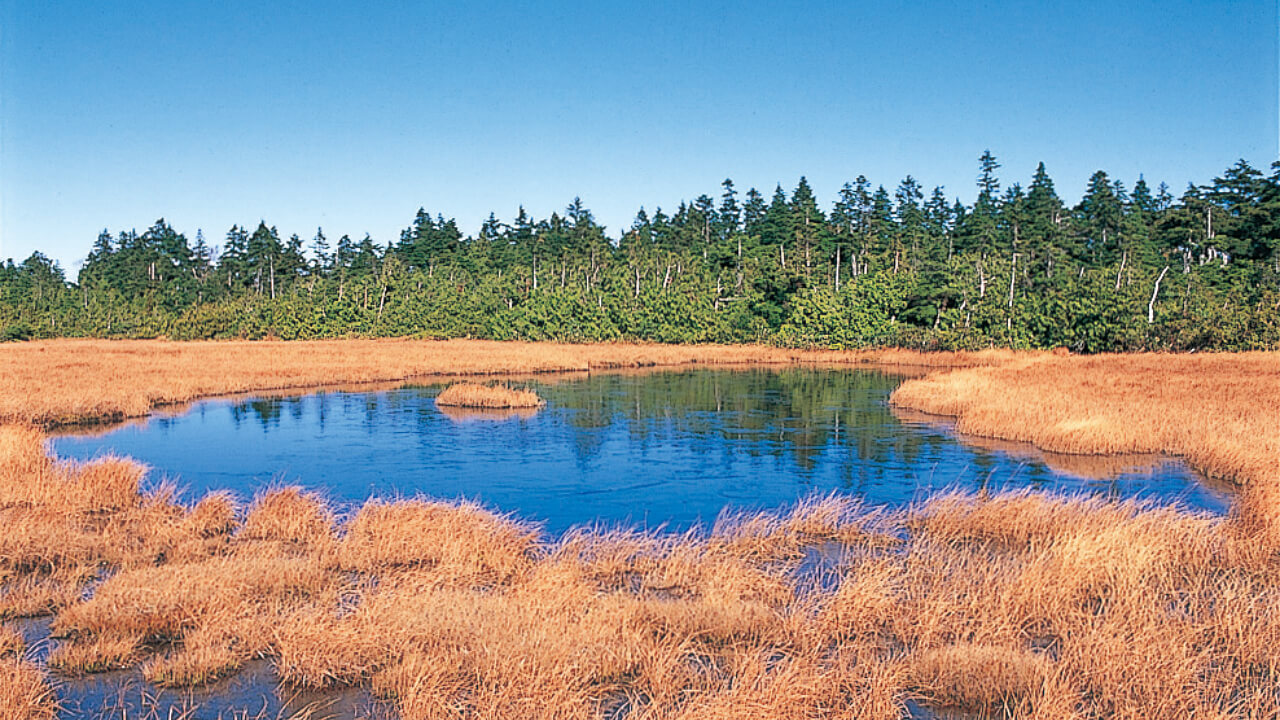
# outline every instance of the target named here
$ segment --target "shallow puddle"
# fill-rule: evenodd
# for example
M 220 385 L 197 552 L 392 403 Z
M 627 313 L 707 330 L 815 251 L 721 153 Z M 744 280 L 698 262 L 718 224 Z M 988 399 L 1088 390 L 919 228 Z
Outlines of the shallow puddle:
M 257 660 L 247 663 L 242 671 L 226 679 L 195 689 L 174 690 L 158 688 L 147 683 L 138 669 L 66 676 L 53 670 L 50 675 L 62 710 L 59 717 L 68 720 L 121 720 L 154 718 L 159 720 L 284 720 L 291 718 L 315 720 L 390 720 L 394 714 L 362 689 L 345 688 L 327 691 L 301 691 L 279 686 L 270 661 Z M 50 637 L 50 618 L 12 620 L 8 624 L 22 634 L 27 648 L 26 657 L 42 665 L 59 641 Z

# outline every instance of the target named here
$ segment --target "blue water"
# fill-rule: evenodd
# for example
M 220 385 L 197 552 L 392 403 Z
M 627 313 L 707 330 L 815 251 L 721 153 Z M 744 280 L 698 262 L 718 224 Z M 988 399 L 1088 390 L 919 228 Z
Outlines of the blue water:
M 441 385 L 366 392 L 327 391 L 298 396 L 207 400 L 174 417 L 156 416 L 97 435 L 65 436 L 53 440 L 58 456 L 88 459 L 108 452 L 133 457 L 151 466 L 150 482 L 171 478 L 191 498 L 210 490 L 230 489 L 245 499 L 273 484 L 300 484 L 344 505 L 374 496 L 425 496 L 476 499 L 491 507 L 542 522 L 553 533 L 587 522 L 681 529 L 712 522 L 724 508 L 751 509 L 778 507 L 815 491 L 853 494 L 870 504 L 900 506 L 938 489 L 1023 487 L 1145 498 L 1217 511 L 1225 510 L 1229 499 L 1178 462 L 1141 459 L 1105 479 L 1090 478 L 1025 447 L 982 448 L 965 442 L 942 423 L 912 419 L 889 407 L 887 397 L 900 380 L 878 372 L 793 368 L 743 371 L 703 370 L 536 380 L 529 383 L 548 403 L 536 414 L 479 416 L 443 412 L 433 404 Z

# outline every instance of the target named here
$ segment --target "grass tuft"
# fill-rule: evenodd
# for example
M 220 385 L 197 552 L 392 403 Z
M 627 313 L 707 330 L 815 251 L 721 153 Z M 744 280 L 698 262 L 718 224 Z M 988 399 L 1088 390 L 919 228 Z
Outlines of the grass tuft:
M 534 391 L 526 389 L 515 389 L 500 385 L 486 385 L 467 382 L 453 384 L 449 386 L 438 395 L 435 401 L 437 405 L 444 407 L 456 407 L 490 409 L 507 409 L 534 408 L 542 406 L 544 402 Z

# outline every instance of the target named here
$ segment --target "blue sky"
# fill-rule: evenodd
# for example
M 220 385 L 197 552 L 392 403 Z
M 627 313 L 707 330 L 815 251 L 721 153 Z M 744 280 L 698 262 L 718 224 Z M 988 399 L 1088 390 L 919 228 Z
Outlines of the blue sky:
M 723 178 L 770 193 L 777 182 L 789 190 L 805 174 L 827 207 L 841 184 L 861 174 L 891 189 L 906 173 L 970 202 L 979 153 L 990 147 L 1002 164 L 1001 180 L 1025 182 L 1042 159 L 1063 196 L 1074 203 L 1093 170 L 1104 169 L 1131 185 L 1140 173 L 1181 193 L 1188 181 L 1205 182 L 1242 157 L 1263 168 L 1278 157 L 1276 2 L 1026 2 L 704 3 L 502 3 L 212 2 L 0 0 L 0 260 L 43 250 L 73 274 L 99 230 L 144 229 L 161 216 L 192 237 L 199 228 L 216 244 L 232 224 L 266 222 L 309 239 L 320 225 L 329 237 L 370 232 L 380 244 L 395 239 L 419 206 L 453 216 L 470 232 L 492 211 L 509 220 L 520 203 L 541 218 L 579 196 L 615 237 L 641 206 L 670 208 L 703 192 L 717 196 Z

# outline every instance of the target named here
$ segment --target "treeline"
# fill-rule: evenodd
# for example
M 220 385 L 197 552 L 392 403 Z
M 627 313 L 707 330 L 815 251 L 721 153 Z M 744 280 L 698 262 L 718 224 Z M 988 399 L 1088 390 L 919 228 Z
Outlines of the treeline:
M 396 241 L 383 246 L 372 238 L 282 237 L 274 226 L 232 227 L 216 248 L 199 231 L 192 240 L 160 220 L 144 232 L 100 233 L 74 283 L 42 253 L 0 266 L 0 333 L 6 340 L 38 337 L 313 338 L 354 335 L 684 342 L 753 342 L 840 347 L 891 345 L 923 348 L 1068 347 L 1077 351 L 1239 349 L 1280 347 L 1280 162 L 1267 175 L 1241 160 L 1207 185 L 1191 185 L 1176 199 L 1163 184 L 1153 190 L 1141 177 L 1130 187 L 1098 171 L 1074 208 L 1063 203 L 1042 163 L 1027 185 L 1000 186 L 997 160 L 987 151 L 980 159 L 977 200 L 968 206 L 907 176 L 892 192 L 861 177 L 845 185 L 825 211 L 804 177 L 789 194 L 779 185 L 768 199 L 754 188 L 741 195 L 728 179 L 717 194 L 680 204 L 672 213 L 640 209 L 631 227 L 612 239 L 579 199 L 547 219 L 531 218 L 522 207 L 510 223 L 491 214 L 474 236 L 464 236 L 454 219 L 421 210 Z

